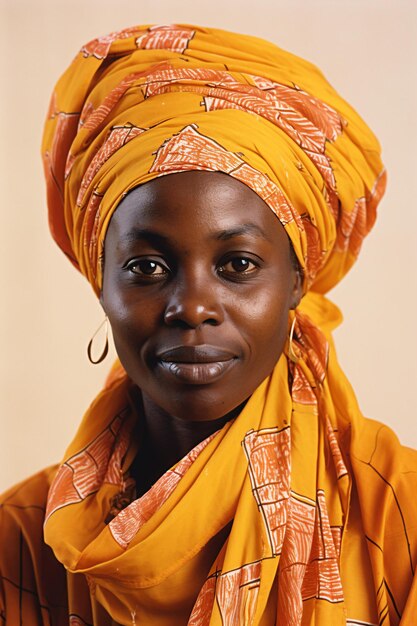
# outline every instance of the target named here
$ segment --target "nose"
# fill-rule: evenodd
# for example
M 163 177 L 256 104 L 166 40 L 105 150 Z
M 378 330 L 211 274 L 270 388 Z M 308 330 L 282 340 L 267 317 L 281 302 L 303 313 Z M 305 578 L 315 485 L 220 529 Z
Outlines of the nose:
M 201 277 L 197 280 L 196 276 L 181 280 L 172 293 L 167 303 L 164 315 L 165 323 L 171 326 L 177 326 L 185 328 L 196 328 L 204 324 L 216 326 L 222 323 L 224 318 L 222 305 L 219 296 L 211 284 L 211 281 Z

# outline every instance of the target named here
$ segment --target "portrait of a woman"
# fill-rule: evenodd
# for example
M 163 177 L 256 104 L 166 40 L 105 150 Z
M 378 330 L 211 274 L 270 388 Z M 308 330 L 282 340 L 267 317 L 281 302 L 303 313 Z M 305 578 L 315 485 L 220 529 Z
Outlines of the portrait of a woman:
M 390 427 L 364 417 L 337 357 L 331 333 L 341 321 L 340 311 L 326 296 L 356 262 L 387 184 L 377 138 L 354 109 L 339 95 L 314 65 L 260 38 L 190 24 L 136 25 L 85 43 L 54 87 L 44 129 L 42 149 L 51 235 L 68 259 L 88 279 L 103 309 L 104 326 L 110 326 L 118 358 L 110 370 L 103 388 L 88 408 L 60 464 L 45 469 L 8 490 L 0 499 L 0 617 L 7 626 L 130 626 L 266 626 L 411 625 L 417 622 L 417 592 L 413 582 L 417 558 L 417 454 L 401 445 Z M 108 351 L 108 339 L 88 344 L 89 360 L 99 363 Z

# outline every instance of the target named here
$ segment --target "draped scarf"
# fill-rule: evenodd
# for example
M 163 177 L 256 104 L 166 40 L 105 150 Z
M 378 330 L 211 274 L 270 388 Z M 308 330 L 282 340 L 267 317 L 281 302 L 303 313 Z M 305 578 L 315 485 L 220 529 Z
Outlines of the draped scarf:
M 416 556 L 397 510 L 393 515 L 387 497 L 377 525 L 375 513 L 364 504 L 364 482 L 376 480 L 373 493 L 384 494 L 385 453 L 375 444 L 380 425 L 369 425 L 362 417 L 351 388 L 338 365 L 330 333 L 342 317 L 324 294 L 342 278 L 358 256 L 362 240 L 372 227 L 386 181 L 377 140 L 355 111 L 332 89 L 317 67 L 260 39 L 188 25 L 134 27 L 96 39 L 83 47 L 55 87 L 46 123 L 42 150 L 47 184 L 50 225 L 55 240 L 74 265 L 87 277 L 96 293 L 101 293 L 103 245 L 108 224 L 121 199 L 133 188 L 156 177 L 191 170 L 221 171 L 253 188 L 277 216 L 289 236 L 304 277 L 304 298 L 287 323 L 296 325 L 289 359 L 289 344 L 268 378 L 256 389 L 239 416 L 195 448 L 139 498 L 127 497 L 130 466 L 141 445 L 132 434 L 140 415 L 129 400 L 131 384 L 119 362 L 114 366 L 106 385 L 87 412 L 50 488 L 45 523 L 45 539 L 68 572 L 70 624 L 180 624 L 192 626 L 374 624 L 396 624 L 407 599 Z M 387 519 L 403 538 L 389 554 L 393 564 L 409 554 L 411 571 L 397 576 L 387 565 L 382 538 Z M 370 451 L 380 479 L 366 475 Z M 394 435 L 385 436 L 385 447 L 398 456 Z M 125 497 L 124 508 L 114 511 L 114 503 Z M 370 534 L 373 550 L 364 539 Z

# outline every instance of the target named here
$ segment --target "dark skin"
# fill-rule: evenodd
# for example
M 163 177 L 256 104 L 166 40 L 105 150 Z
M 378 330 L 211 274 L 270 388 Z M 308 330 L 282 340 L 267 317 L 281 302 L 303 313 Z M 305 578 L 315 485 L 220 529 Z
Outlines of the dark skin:
M 283 227 L 271 210 L 256 193 L 239 181 L 223 173 L 193 171 L 159 177 L 136 188 L 123 199 L 113 216 L 105 239 L 103 287 L 100 300 L 111 324 L 117 353 L 127 373 L 135 385 L 135 399 L 144 417 L 141 448 L 134 470 L 140 493 L 144 492 L 169 468 L 200 442 L 236 416 L 255 389 L 270 373 L 281 355 L 287 336 L 289 310 L 296 307 L 301 297 L 302 281 L 291 254 L 289 240 Z

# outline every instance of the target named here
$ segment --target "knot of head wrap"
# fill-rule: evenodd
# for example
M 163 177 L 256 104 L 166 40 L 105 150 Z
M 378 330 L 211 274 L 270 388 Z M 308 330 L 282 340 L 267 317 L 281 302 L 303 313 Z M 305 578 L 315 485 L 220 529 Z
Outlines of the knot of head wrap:
M 193 26 L 136 26 L 95 40 L 85 45 L 55 86 L 46 122 L 42 149 L 47 185 L 50 228 L 57 243 L 99 294 L 102 282 L 102 257 L 105 234 L 113 212 L 129 190 L 155 177 L 190 170 L 221 171 L 251 187 L 270 207 L 287 231 L 305 278 L 304 289 L 324 294 L 344 276 L 358 255 L 362 240 L 375 222 L 376 207 L 384 191 L 385 179 L 378 141 L 356 112 L 337 94 L 314 65 L 258 38 Z

